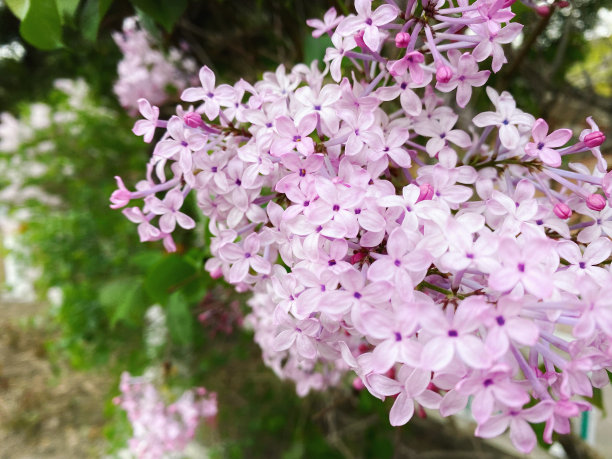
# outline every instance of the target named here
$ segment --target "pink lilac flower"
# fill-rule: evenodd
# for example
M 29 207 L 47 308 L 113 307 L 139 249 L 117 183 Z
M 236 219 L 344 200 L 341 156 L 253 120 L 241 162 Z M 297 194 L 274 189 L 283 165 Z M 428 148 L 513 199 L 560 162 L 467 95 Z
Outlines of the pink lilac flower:
M 472 53 L 473 57 L 479 62 L 493 55 L 492 70 L 497 73 L 501 68 L 503 64 L 507 62 L 503 49 L 500 45 L 510 43 L 521 33 L 523 26 L 517 23 L 511 23 L 498 30 L 493 30 L 485 24 L 474 24 L 469 27 L 473 30 L 480 39 L 479 43 L 474 49 Z
M 379 27 L 384 25 L 394 20 L 397 16 L 399 11 L 395 6 L 387 4 L 383 4 L 373 12 L 371 11 L 372 4 L 371 0 L 355 0 L 355 8 L 358 14 L 357 16 L 352 15 L 345 18 L 341 21 L 336 30 L 340 35 L 347 36 L 353 35 L 359 31 L 364 31 L 363 40 L 370 50 L 377 50 L 381 42 L 381 34 Z
M 469 53 L 465 53 L 461 56 L 459 52 L 448 51 L 450 61 L 456 69 L 449 81 L 445 83 L 438 81 L 435 87 L 443 92 L 449 92 L 456 89 L 456 100 L 458 105 L 462 108 L 466 106 L 472 94 L 472 87 L 479 87 L 485 84 L 489 77 L 490 71 L 479 71 L 477 62 L 473 55 Z
M 391 425 L 396 426 L 400 426 L 406 424 L 413 416 L 415 403 L 419 404 L 432 409 L 438 408 L 442 396 L 428 389 L 431 378 L 431 373 L 403 365 L 398 374 L 398 381 L 396 381 L 381 375 L 373 375 L 369 378 L 369 382 L 374 391 L 384 396 L 398 395 L 390 411 L 389 418 Z
M 173 232 L 177 223 L 180 226 L 185 229 L 191 229 L 195 227 L 195 222 L 192 218 L 181 212 L 179 210 L 182 206 L 184 200 L 182 192 L 178 189 L 173 189 L 167 193 L 163 201 L 153 197 L 149 203 L 151 211 L 155 214 L 161 216 L 159 221 L 160 229 L 167 234 Z
M 457 310 L 450 323 L 440 310 L 436 309 L 424 311 L 420 321 L 423 326 L 432 336 L 430 340 L 424 344 L 421 356 L 421 365 L 434 371 L 442 369 L 451 362 L 456 353 L 465 364 L 471 367 L 480 369 L 489 367 L 491 363 L 491 358 L 485 351 L 484 342 L 472 333 L 479 327 L 479 316 L 484 305 L 477 299 L 473 301 L 464 300 Z
M 315 29 L 312 33 L 313 38 L 318 38 L 324 34 L 327 33 L 336 28 L 336 27 L 342 20 L 344 16 L 337 16 L 337 13 L 334 7 L 332 7 L 324 13 L 323 21 L 316 19 L 309 19 L 306 21 L 307 25 Z
M 341 68 L 342 60 L 347 52 L 357 47 L 357 44 L 352 36 L 344 37 L 338 34 L 334 34 L 332 37 L 332 42 L 335 48 L 327 48 L 324 61 L 330 63 L 330 74 L 337 83 L 341 80 Z
M 544 262 L 554 258 L 551 245 L 540 239 L 532 239 L 525 242 L 522 248 L 515 239 L 505 238 L 500 241 L 498 251 L 503 267 L 490 275 L 489 282 L 489 287 L 500 292 L 506 292 L 511 290 L 519 283 L 530 293 L 540 298 L 549 298 L 553 293 L 553 286 L 548 280 L 550 272 Z
M 544 401 L 535 406 L 523 410 L 509 409 L 503 413 L 492 417 L 482 424 L 477 427 L 475 435 L 480 437 L 487 438 L 495 437 L 503 433 L 506 429 L 510 428 L 510 438 L 513 444 L 520 452 L 525 453 L 532 451 L 537 442 L 535 434 L 529 424 L 543 422 L 549 418 L 553 409 L 552 403 L 548 401 Z
M 289 153 L 294 149 L 303 155 L 307 156 L 314 152 L 314 142 L 312 138 L 308 137 L 316 127 L 318 117 L 316 113 L 310 113 L 302 118 L 297 125 L 290 118 L 283 116 L 276 119 L 275 126 L 279 137 L 272 143 L 270 153 L 275 156 L 282 156 Z
M 231 86 L 224 84 L 215 87 L 215 75 L 206 65 L 200 70 L 199 77 L 202 87 L 200 88 L 189 88 L 184 90 L 181 96 L 182 100 L 189 102 L 204 101 L 203 110 L 205 114 L 211 121 L 218 118 L 221 106 L 230 106 L 234 99 L 235 95 L 235 91 Z
M 489 0 L 452 6 L 441 0 L 425 3 L 427 21 L 404 19 L 391 1 L 372 12 L 370 0 L 359 0 L 356 14 L 340 19 L 332 11 L 314 28 L 333 37 L 321 70 L 317 64 L 279 67 L 252 84 L 241 80 L 231 87 L 218 86 L 208 67 L 201 70 L 202 87 L 186 90 L 187 98 L 204 102 L 198 109 L 177 107 L 176 116 L 164 121 L 145 113 L 141 134 L 161 133 L 143 179 L 131 192 L 119 178 L 111 199 L 112 208 L 128 207 L 123 213 L 137 225 L 142 240 L 162 240 L 167 250 L 176 250 L 171 228 L 193 225 L 180 210 L 183 200 L 192 193 L 211 235 L 206 269 L 215 278 L 223 277 L 241 292 L 251 292 L 245 324 L 252 329 L 264 361 L 281 378 L 295 382 L 299 396 L 358 379 L 358 387 L 379 398 L 396 396 L 390 415 L 392 425 L 402 425 L 412 417 L 415 407 L 437 409 L 444 417 L 464 410 L 471 396 L 471 413 L 478 424 L 476 435 L 492 438 L 510 427 L 511 440 L 521 452 L 533 449 L 536 440 L 529 423 L 546 422 L 543 440 L 552 441 L 552 432 L 568 433 L 569 421 L 591 405 L 573 400 L 609 383 L 606 370 L 612 367 L 612 314 L 605 288 L 612 280 L 609 258 L 612 248 L 612 179 L 600 157 L 604 135 L 592 120 L 574 143 L 567 128 L 548 134 L 548 125 L 521 111 L 509 93 L 486 89 L 495 110 L 459 118 L 455 105 L 466 107 L 474 88 L 482 85 L 506 61 L 501 45 L 521 29 L 512 20 L 511 2 Z M 593 171 L 572 157 L 590 150 L 599 162 Z M 410 2 L 407 15 L 420 11 L 418 2 Z
M 159 108 L 151 105 L 147 100 L 142 98 L 138 100 L 139 111 L 146 119 L 136 121 L 132 131 L 138 136 L 142 135 L 145 142 L 149 143 L 152 141 L 159 116 Z
M 484 112 L 474 117 L 473 121 L 475 125 L 480 127 L 489 126 L 497 126 L 499 129 L 499 136 L 501 144 L 509 150 L 515 149 L 518 145 L 521 137 L 517 127 L 519 125 L 530 127 L 534 124 L 533 117 L 517 109 L 515 101 L 509 93 L 505 91 L 500 95 L 491 87 L 487 87 L 486 91 L 497 110 L 496 112 Z
M 532 131 L 532 135 L 534 142 L 529 142 L 525 148 L 525 152 L 530 156 L 536 156 L 546 164 L 553 167 L 557 167 L 561 165 L 561 156 L 559 152 L 554 149 L 563 146 L 568 142 L 572 135 L 571 129 L 560 129 L 548 134 L 549 128 L 545 120 L 540 118 L 534 123 Z
M 190 173 L 192 168 L 193 160 L 192 156 L 193 152 L 203 148 L 207 140 L 207 136 L 201 132 L 186 127 L 183 122 L 177 117 L 173 117 L 168 122 L 167 130 L 171 137 L 158 143 L 155 151 L 158 156 L 168 159 L 175 158 L 179 160 L 179 164 L 185 173 Z
M 169 455 L 180 454 L 194 437 L 198 427 L 202 420 L 212 420 L 218 412 L 215 393 L 210 393 L 201 387 L 185 391 L 175 402 L 167 405 L 152 383 L 143 377 L 134 377 L 126 373 L 122 373 L 120 387 L 122 394 L 112 401 L 125 410 L 133 432 L 133 436 L 128 442 L 131 452 L 140 458 L 160 459 Z
M 220 248 L 220 256 L 225 260 L 233 264 L 229 272 L 228 280 L 233 283 L 238 283 L 244 280 L 248 274 L 251 267 L 255 272 L 262 274 L 269 274 L 271 269 L 271 264 L 258 254 L 260 247 L 260 241 L 257 234 L 253 233 L 246 237 L 241 246 L 237 244 L 226 244 Z

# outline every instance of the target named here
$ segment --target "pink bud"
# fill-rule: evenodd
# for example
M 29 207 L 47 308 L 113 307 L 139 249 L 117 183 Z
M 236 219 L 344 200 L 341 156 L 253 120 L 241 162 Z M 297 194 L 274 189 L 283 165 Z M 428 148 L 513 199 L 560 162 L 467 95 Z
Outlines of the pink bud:
M 186 125 L 192 128 L 197 128 L 203 125 L 204 124 L 200 114 L 199 114 L 195 112 L 188 112 L 184 114 L 183 119 Z
M 606 201 L 604 197 L 602 195 L 598 194 L 592 194 L 587 198 L 586 203 L 587 207 L 592 210 L 597 211 L 601 211 L 606 205 Z
M 221 268 L 217 268 L 209 273 L 212 279 L 218 279 L 222 277 L 223 276 L 223 272 Z
M 451 68 L 445 65 L 441 65 L 437 67 L 436 74 L 436 80 L 441 83 L 445 83 L 449 82 L 453 75 L 453 72 Z
M 364 390 L 365 386 L 363 382 L 359 377 L 355 377 L 352 383 L 353 388 L 358 391 Z
M 395 41 L 396 47 L 401 48 L 405 48 L 408 46 L 410 39 L 410 34 L 409 34 L 405 32 L 398 32 L 395 37 Z
M 537 14 L 543 17 L 550 15 L 550 13 L 551 11 L 549 6 L 545 5 L 543 5 L 536 7 L 535 10 Z
M 353 254 L 350 259 L 350 263 L 353 264 L 357 263 L 364 259 L 366 255 L 364 252 L 357 252 Z
M 360 47 L 365 50 L 368 50 L 369 48 L 365 43 L 363 39 L 364 31 L 362 30 L 354 35 L 354 37 L 356 44 Z
M 418 202 L 425 200 L 431 200 L 434 194 L 434 189 L 432 185 L 428 184 L 423 184 L 419 186 L 420 192 L 417 201 Z
M 585 144 L 588 148 L 594 148 L 600 146 L 606 139 L 606 137 L 602 132 L 598 131 L 594 131 L 585 136 L 584 140 L 583 140 Z
M 563 8 L 571 6 L 569 1 L 560 1 L 556 4 L 559 8 Z
M 118 209 L 128 204 L 132 198 L 132 194 L 125 186 L 120 176 L 115 176 L 116 184 L 117 182 L 118 189 L 114 191 L 111 195 L 110 199 L 111 203 L 110 208 L 113 209 Z
M 571 217 L 572 213 L 570 207 L 566 204 L 562 202 L 560 202 L 555 205 L 553 210 L 556 216 L 562 219 L 567 219 Z

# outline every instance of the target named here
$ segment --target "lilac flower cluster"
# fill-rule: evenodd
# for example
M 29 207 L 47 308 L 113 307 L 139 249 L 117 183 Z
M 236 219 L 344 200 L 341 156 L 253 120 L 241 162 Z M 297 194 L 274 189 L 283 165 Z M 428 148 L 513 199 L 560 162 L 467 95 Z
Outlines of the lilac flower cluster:
M 130 17 L 124 21 L 122 33 L 114 33 L 112 37 L 124 56 L 118 65 L 118 79 L 114 86 L 114 91 L 118 98 L 120 103 L 130 114 L 134 115 L 138 114 L 138 99 L 145 98 L 155 105 L 163 104 L 189 86 L 192 82 L 188 76 L 194 74 L 197 69 L 195 61 L 187 57 L 178 49 L 172 48 L 167 55 L 155 47 L 152 39 L 146 31 L 140 28 L 136 17 Z
M 392 426 L 408 423 L 418 405 L 452 416 L 470 403 L 478 437 L 495 437 L 509 428 L 512 441 L 522 453 L 533 449 L 537 440 L 529 423 L 547 422 L 543 439 L 551 443 L 553 432 L 568 433 L 571 419 L 591 406 L 581 398 L 608 383 L 607 369 L 612 365 L 612 301 L 603 288 L 612 283 L 612 177 L 598 147 L 606 138 L 592 120 L 575 141 L 569 129 L 550 130 L 546 122 L 520 111 L 510 93 L 486 89 L 495 110 L 477 114 L 469 126 L 457 126 L 459 115 L 435 93 L 453 93 L 459 108 L 467 105 L 474 86 L 484 86 L 491 72 L 480 67 L 491 57 L 491 70 L 496 73 L 506 61 L 502 46 L 520 33 L 507 0 L 409 1 L 401 10 L 392 0 L 373 10 L 371 0 L 355 0 L 356 15 L 341 17 L 331 8 L 322 20 L 310 20 L 314 35 L 330 34 L 333 44 L 325 55 L 326 70 L 300 64 L 288 72 L 283 65 L 254 84 L 217 85 L 213 72 L 205 66 L 200 72 L 201 87 L 185 89 L 181 99 L 197 104 L 159 121 L 159 110 L 144 99 L 139 102 L 143 117 L 133 130 L 150 142 L 158 128 L 166 128 L 149 161 L 146 178 L 132 192 L 117 178 L 119 189 L 110 197 L 113 209 L 142 198 L 144 207 L 128 207 L 122 212 L 136 224 L 142 241 L 162 240 L 167 250 L 175 250 L 172 234 L 177 225 L 190 230 L 197 223 L 180 209 L 188 194 L 193 194 L 212 234 L 207 271 L 253 294 L 246 323 L 253 328 L 265 361 L 280 377 L 295 380 L 299 395 L 336 384 L 351 369 L 370 393 L 379 398 L 396 397 L 389 416 Z M 587 152 L 596 157 L 595 169 L 562 158 Z
M 120 388 L 122 395 L 114 399 L 114 403 L 125 410 L 133 429 L 133 436 L 129 441 L 129 447 L 133 454 L 142 459 L 159 459 L 167 457 L 172 453 L 180 453 L 194 437 L 196 430 L 202 419 L 213 419 L 217 413 L 217 407 L 216 394 L 207 392 L 204 388 L 184 392 L 177 401 L 167 406 L 157 390 L 152 384 L 141 377 L 134 377 L 125 371 L 121 377 Z

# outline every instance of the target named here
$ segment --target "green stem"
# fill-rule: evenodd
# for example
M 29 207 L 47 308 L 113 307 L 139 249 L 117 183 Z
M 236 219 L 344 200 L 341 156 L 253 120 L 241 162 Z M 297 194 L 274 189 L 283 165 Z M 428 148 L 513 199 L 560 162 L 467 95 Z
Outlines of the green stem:
M 422 281 L 418 286 L 422 288 L 426 288 L 443 294 L 450 298 L 457 297 L 455 298 L 463 299 L 466 297 L 465 296 L 440 287 L 430 283 L 426 281 Z

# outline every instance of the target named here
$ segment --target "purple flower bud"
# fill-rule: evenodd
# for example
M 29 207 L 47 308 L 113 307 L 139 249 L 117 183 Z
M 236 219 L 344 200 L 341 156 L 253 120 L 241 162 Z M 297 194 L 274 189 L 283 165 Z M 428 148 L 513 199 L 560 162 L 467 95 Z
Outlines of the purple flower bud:
M 560 202 L 555 205 L 553 210 L 556 216 L 562 219 L 567 219 L 571 217 L 572 213 L 570 207 L 566 204 L 562 202 Z
M 357 45 L 363 49 L 364 50 L 369 50 L 369 48 L 365 43 L 363 38 L 364 34 L 363 30 L 354 35 L 354 39 Z
M 551 11 L 549 6 L 545 5 L 542 5 L 535 8 L 535 12 L 539 15 L 543 17 L 550 15 Z
M 416 202 L 419 202 L 425 200 L 431 200 L 434 194 L 434 190 L 432 185 L 428 184 L 423 184 L 419 186 L 420 191 L 419 196 Z
M 396 47 L 401 48 L 405 48 L 408 46 L 410 39 L 410 34 L 405 32 L 398 32 L 395 37 L 395 41 Z
M 364 383 L 363 382 L 360 377 L 355 377 L 353 381 L 352 385 L 355 390 L 360 391 L 364 389 L 365 387 Z
M 600 146 L 606 140 L 606 136 L 600 131 L 595 131 L 590 133 L 584 137 L 584 141 L 585 145 L 589 148 L 594 148 Z
M 118 189 L 112 193 L 110 198 L 111 204 L 110 209 L 118 209 L 128 204 L 132 198 L 132 194 L 125 186 L 122 180 L 119 176 L 114 176 L 117 183 Z
M 186 125 L 193 128 L 197 128 L 202 126 L 204 124 L 200 114 L 199 114 L 195 112 L 187 112 L 183 117 L 183 119 Z
M 362 252 L 356 252 L 351 256 L 350 261 L 351 264 L 355 264 L 361 261 L 366 258 L 366 253 Z
M 451 68 L 445 65 L 441 65 L 437 67 L 436 74 L 436 80 L 441 83 L 448 83 L 452 77 L 453 76 L 453 72 Z
M 599 211 L 601 211 L 606 205 L 606 201 L 604 197 L 602 195 L 598 194 L 592 194 L 587 198 L 586 203 L 588 208 L 592 210 Z

